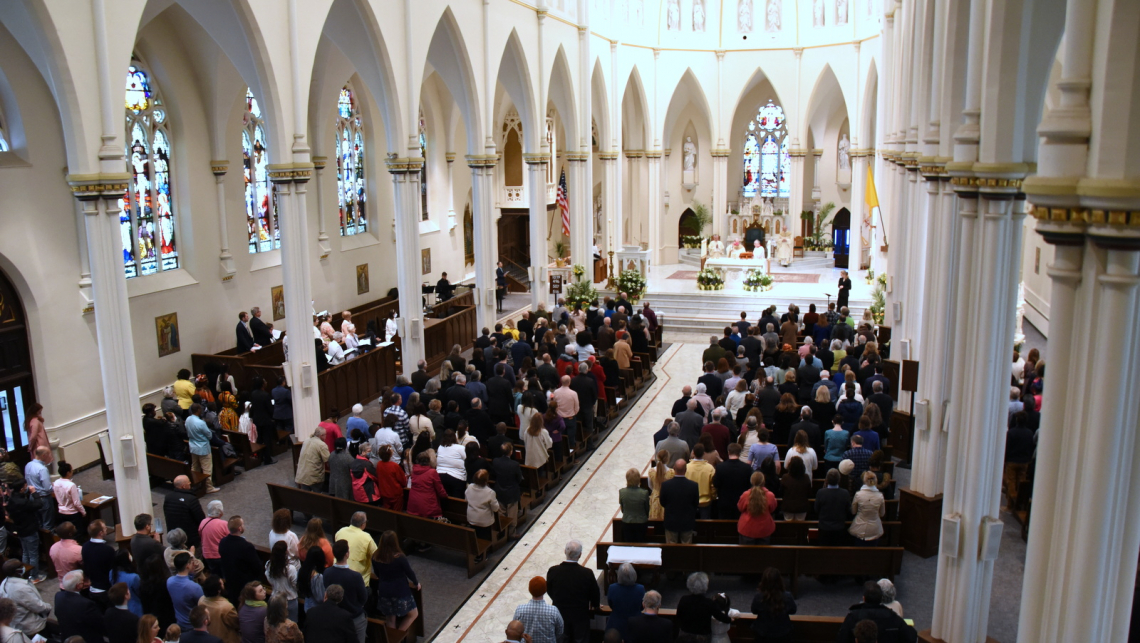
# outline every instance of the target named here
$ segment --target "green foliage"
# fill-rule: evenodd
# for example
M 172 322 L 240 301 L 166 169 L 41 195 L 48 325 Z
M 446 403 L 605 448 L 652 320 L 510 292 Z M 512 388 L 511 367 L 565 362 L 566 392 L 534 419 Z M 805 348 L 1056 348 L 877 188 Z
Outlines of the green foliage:
M 699 290 L 722 290 L 724 287 L 724 280 L 720 273 L 710 268 L 706 268 L 698 272 L 697 279 Z
M 581 280 L 573 283 L 568 286 L 565 293 L 564 298 L 568 306 L 572 308 L 574 304 L 581 304 L 583 308 L 587 307 L 598 298 L 597 291 L 588 280 Z
M 836 206 L 833 202 L 828 202 L 821 207 L 818 217 L 814 212 L 804 210 L 801 214 L 801 217 L 808 222 L 811 233 L 805 244 L 809 249 L 825 250 L 832 246 L 830 235 L 825 234 L 825 227 L 831 223 L 832 213 Z
M 554 243 L 554 249 L 556 256 L 556 258 L 560 259 L 566 256 L 567 247 L 565 242 L 560 240 Z
M 691 205 L 698 228 L 698 233 L 703 234 L 704 230 L 712 224 L 713 220 L 712 216 L 709 212 L 707 206 L 698 201 L 694 200 Z
M 885 275 L 880 275 L 872 291 L 872 302 L 870 309 L 873 318 L 876 324 L 882 324 L 885 316 Z
M 771 289 L 774 282 L 772 277 L 758 269 L 753 268 L 748 270 L 745 277 L 743 285 L 744 289 L 751 292 L 766 291 Z
M 685 248 L 700 248 L 703 237 L 699 235 L 683 235 L 681 238 L 682 246 Z
M 631 302 L 636 304 L 644 294 L 647 286 L 645 278 L 636 270 L 624 270 L 619 275 L 617 281 L 618 291 L 627 293 Z
M 574 264 L 571 270 L 571 273 L 575 281 L 581 281 L 585 275 L 586 271 L 584 267 L 580 264 Z

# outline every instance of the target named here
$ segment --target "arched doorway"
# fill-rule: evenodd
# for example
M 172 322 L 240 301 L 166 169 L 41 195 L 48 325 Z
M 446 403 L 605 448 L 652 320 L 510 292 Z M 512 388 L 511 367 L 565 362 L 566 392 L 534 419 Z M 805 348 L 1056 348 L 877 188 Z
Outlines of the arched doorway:
M 2 441 L 7 450 L 16 454 L 21 453 L 27 442 L 24 426 L 26 411 L 36 401 L 26 318 L 17 290 L 4 274 L 0 271 L 0 417 L 2 417 L 3 433 Z
M 850 247 L 850 211 L 846 208 L 841 208 L 832 221 L 832 232 L 834 251 L 834 266 L 840 268 L 848 268 Z
M 678 226 L 678 248 L 684 248 L 683 237 L 688 236 L 699 236 L 700 232 L 698 220 L 694 212 L 691 208 L 687 208 L 680 216 Z

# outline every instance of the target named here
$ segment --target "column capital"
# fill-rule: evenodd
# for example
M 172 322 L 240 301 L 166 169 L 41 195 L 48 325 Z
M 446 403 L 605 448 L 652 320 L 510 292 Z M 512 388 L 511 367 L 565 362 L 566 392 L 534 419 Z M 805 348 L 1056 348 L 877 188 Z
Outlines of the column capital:
M 524 162 L 529 165 L 539 165 L 549 163 L 551 160 L 551 154 L 533 153 L 524 153 L 523 158 Z
M 314 168 L 314 163 L 287 163 L 285 164 L 271 164 L 267 166 L 267 174 L 270 181 L 276 184 L 293 183 L 306 183 L 311 179 Z
M 455 161 L 456 157 L 456 153 L 452 152 L 447 152 L 445 155 L 445 159 L 447 163 L 451 163 Z
M 130 182 L 130 173 L 106 173 L 77 175 L 69 174 L 65 177 L 75 198 L 81 201 L 87 201 L 101 199 L 120 199 L 128 189 Z
M 650 159 L 660 159 L 662 156 L 662 151 L 659 150 L 653 151 L 648 150 L 644 152 L 645 158 Z
M 318 171 L 322 171 L 326 166 L 328 162 L 328 157 L 324 156 L 315 156 L 311 159 L 313 164 L 314 170 Z
M 613 161 L 617 159 L 619 155 L 617 152 L 599 152 L 598 155 L 600 160 L 605 161 Z
M 492 154 L 488 155 L 466 155 L 465 158 L 469 167 L 474 169 L 481 168 L 493 168 L 497 163 L 499 158 L 497 154 Z M 424 160 L 417 159 L 421 166 Z M 418 167 L 415 169 L 418 171 Z
M 716 49 L 718 50 L 714 50 L 714 52 L 718 60 L 719 61 L 723 61 L 724 58 L 726 53 L 726 50 L 722 49 Z
M 229 160 L 211 160 L 210 162 L 211 172 L 216 176 L 223 176 L 227 173 L 229 165 Z
M 631 159 L 641 158 L 644 154 L 644 150 L 625 150 L 624 154 L 626 158 Z
M 590 154 L 586 152 L 566 152 L 563 154 L 563 158 L 570 162 L 584 162 L 589 160 Z
M 803 51 L 803 47 L 794 47 L 792 50 L 796 59 L 799 60 L 802 56 Z
M 719 147 L 721 148 L 716 148 L 710 151 L 710 155 L 714 158 L 727 158 L 731 152 L 731 148 Z

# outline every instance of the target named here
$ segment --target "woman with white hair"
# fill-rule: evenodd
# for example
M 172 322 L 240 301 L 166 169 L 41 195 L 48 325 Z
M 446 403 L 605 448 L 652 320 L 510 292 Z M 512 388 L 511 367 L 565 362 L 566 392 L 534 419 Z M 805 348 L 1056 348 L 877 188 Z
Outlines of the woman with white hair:
M 329 366 L 335 366 L 345 362 L 345 352 L 342 346 L 343 338 L 343 334 L 338 331 L 333 333 L 331 339 L 327 342 L 328 347 L 327 356 Z
M 681 634 L 687 634 L 699 637 L 704 641 L 708 641 L 712 633 L 711 626 L 711 619 L 715 619 L 723 623 L 730 623 L 732 619 L 728 613 L 712 599 L 707 596 L 709 582 L 708 575 L 703 572 L 696 572 L 689 576 L 686 583 L 686 587 L 690 593 L 679 600 L 676 612 L 675 622 Z
M 606 622 L 606 629 L 615 629 L 622 633 L 622 640 L 630 640 L 630 633 L 628 629 L 628 622 L 630 618 L 640 613 L 646 591 L 643 585 L 637 583 L 638 578 L 636 570 L 630 563 L 622 563 L 618 569 L 617 574 L 617 582 L 611 584 L 607 591 L 607 601 L 612 611 Z
M 900 618 L 904 618 L 903 609 L 901 605 L 896 598 L 896 588 L 889 579 L 883 578 L 878 581 L 878 585 L 882 591 L 882 606 L 890 609 L 896 613 Z
M 173 560 L 177 554 L 185 552 L 190 554 L 191 558 L 189 568 L 191 578 L 195 578 L 204 567 L 202 560 L 196 557 L 194 547 L 187 547 L 188 537 L 185 531 L 180 528 L 174 528 L 165 535 L 165 539 L 167 546 L 164 551 L 163 556 L 165 562 L 170 569 L 173 575 L 175 571 Z

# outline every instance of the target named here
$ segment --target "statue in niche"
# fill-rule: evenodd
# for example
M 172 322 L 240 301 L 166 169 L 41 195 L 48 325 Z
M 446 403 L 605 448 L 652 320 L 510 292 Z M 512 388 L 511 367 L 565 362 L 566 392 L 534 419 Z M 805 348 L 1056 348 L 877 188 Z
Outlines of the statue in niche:
M 680 7 L 679 0 L 669 0 L 667 11 L 667 29 L 671 31 L 680 31 Z
M 765 28 L 767 32 L 778 32 L 781 28 L 781 15 L 780 2 L 783 0 L 767 0 L 765 22 Z
M 696 158 L 696 145 L 692 142 L 691 137 L 687 137 L 683 146 L 683 167 L 684 171 L 691 171 L 695 170 Z
M 704 4 L 704 0 L 693 0 L 692 21 L 693 31 L 698 32 L 705 32 L 705 19 L 706 17 Z
M 850 143 L 846 134 L 843 134 L 838 144 L 838 164 L 839 170 L 850 170 L 850 155 L 849 157 Z
M 848 22 L 848 4 L 847 0 L 836 0 L 836 25 L 846 25 Z
M 595 196 L 593 204 L 594 222 L 595 236 L 602 236 L 604 224 L 602 199 L 600 195 L 599 196 Z
M 767 198 L 762 200 L 761 212 L 761 216 L 765 218 L 772 217 L 774 214 L 774 207 L 771 198 Z
M 825 9 L 823 0 L 813 0 L 813 26 L 818 28 L 825 26 Z
M 752 0 L 739 0 L 738 5 L 738 31 L 745 33 L 751 33 L 753 30 L 753 9 Z

